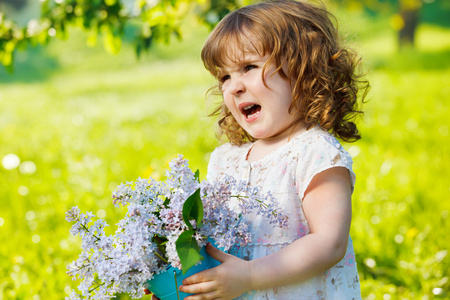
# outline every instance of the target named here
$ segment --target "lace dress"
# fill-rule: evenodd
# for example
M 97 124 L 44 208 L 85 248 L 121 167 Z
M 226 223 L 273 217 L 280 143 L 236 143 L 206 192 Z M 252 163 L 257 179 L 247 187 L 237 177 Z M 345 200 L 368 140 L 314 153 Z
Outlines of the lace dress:
M 281 205 L 289 218 L 287 229 L 282 229 L 272 226 L 261 217 L 254 215 L 246 215 L 244 220 L 249 224 L 252 236 L 252 243 L 244 247 L 232 249 L 230 253 L 246 260 L 253 260 L 275 252 L 287 245 L 309 233 L 309 227 L 302 208 L 302 200 L 306 189 L 314 176 L 327 169 L 334 167 L 344 167 L 349 170 L 353 189 L 355 176 L 352 170 L 352 160 L 350 156 L 333 136 L 319 127 L 315 127 L 301 134 L 262 159 L 255 162 L 250 163 L 245 159 L 253 143 L 236 146 L 225 144 L 219 147 L 212 153 L 208 169 L 207 180 L 217 179 L 226 174 L 245 181 L 252 186 L 257 186 L 265 192 L 270 192 Z M 346 254 L 340 262 L 325 272 L 300 283 L 264 290 L 250 291 L 236 299 L 342 299 L 361 299 L 359 281 L 352 242 L 349 238 Z

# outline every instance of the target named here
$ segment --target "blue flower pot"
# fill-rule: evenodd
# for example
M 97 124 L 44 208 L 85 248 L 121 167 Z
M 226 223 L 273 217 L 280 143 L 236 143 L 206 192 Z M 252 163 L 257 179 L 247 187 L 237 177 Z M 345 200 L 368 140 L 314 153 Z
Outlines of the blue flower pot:
M 147 288 L 157 297 L 162 300 L 174 300 L 183 299 L 191 294 L 180 292 L 178 288 L 182 285 L 182 281 L 186 278 L 201 271 L 215 267 L 221 263 L 212 258 L 206 251 L 205 247 L 200 249 L 200 253 L 204 258 L 200 263 L 192 267 L 184 274 L 182 274 L 182 271 L 169 265 L 161 274 L 154 275 L 152 279 L 147 282 L 148 286 Z M 176 294 L 178 289 L 178 295 Z

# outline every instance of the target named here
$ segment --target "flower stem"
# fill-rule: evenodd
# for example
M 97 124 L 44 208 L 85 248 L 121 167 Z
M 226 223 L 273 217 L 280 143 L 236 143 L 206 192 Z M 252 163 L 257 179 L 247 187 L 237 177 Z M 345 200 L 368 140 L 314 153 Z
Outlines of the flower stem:
M 95 233 L 90 232 L 88 228 L 83 224 L 82 223 L 78 223 L 81 225 L 82 229 L 86 231 L 86 232 L 91 234 L 96 240 L 96 242 L 100 241 L 101 239 L 94 234 Z
M 229 197 L 233 197 L 238 199 L 241 200 L 241 198 L 250 198 L 247 196 L 236 195 L 232 195 Z M 260 203 L 260 205 L 264 207 L 268 207 L 268 204 L 267 204 L 260 200 L 255 198 L 254 200 L 255 200 Z
M 163 262 L 168 263 L 168 260 L 164 258 L 156 251 L 154 252 Z

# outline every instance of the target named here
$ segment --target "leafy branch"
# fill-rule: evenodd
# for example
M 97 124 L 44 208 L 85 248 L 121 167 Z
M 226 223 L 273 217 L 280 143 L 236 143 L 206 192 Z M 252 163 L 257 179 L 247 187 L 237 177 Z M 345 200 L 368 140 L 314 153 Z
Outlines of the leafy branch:
M 182 35 L 181 28 L 183 18 L 190 12 L 194 12 L 201 22 L 211 27 L 219 21 L 229 11 L 239 6 L 247 4 L 246 0 L 238 4 L 238 0 L 136 0 L 134 7 L 130 8 L 125 6 L 122 0 L 42 0 L 41 5 L 41 15 L 38 20 L 32 19 L 24 28 L 18 25 L 0 11 L 0 62 L 8 71 L 13 72 L 14 56 L 17 49 L 23 50 L 30 46 L 47 45 L 52 38 L 66 39 L 68 35 L 67 29 L 72 26 L 81 28 L 88 33 L 87 45 L 96 45 L 98 36 L 102 37 L 104 49 L 113 54 L 117 54 L 120 50 L 126 26 L 132 26 L 137 29 L 133 33 L 136 54 L 139 59 L 143 51 L 148 51 L 153 43 L 169 43 L 172 35 L 181 40 Z

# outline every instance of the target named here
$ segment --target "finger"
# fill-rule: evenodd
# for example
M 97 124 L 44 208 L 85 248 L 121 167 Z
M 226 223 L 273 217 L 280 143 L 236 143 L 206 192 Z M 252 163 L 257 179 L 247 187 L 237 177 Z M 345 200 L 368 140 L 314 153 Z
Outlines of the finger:
M 144 294 L 149 295 L 147 294 L 151 294 L 151 293 L 148 289 L 144 288 Z
M 195 294 L 202 294 L 211 292 L 216 290 L 216 284 L 212 281 L 207 281 L 209 282 L 204 282 L 195 284 L 185 285 L 184 284 L 180 286 L 179 290 L 186 293 Z
M 209 292 L 207 293 L 192 295 L 189 296 L 183 299 L 187 300 L 209 300 L 220 299 L 216 296 L 215 292 Z
M 152 300 L 161 300 L 159 298 L 154 295 L 152 295 Z
M 229 254 L 226 253 L 220 250 L 215 247 L 210 243 L 209 242 L 206 246 L 206 250 L 208 254 L 216 260 L 222 263 L 229 257 Z
M 211 281 L 214 277 L 216 272 L 215 273 L 215 268 L 211 268 L 200 272 L 190 276 L 191 277 L 186 278 L 182 281 L 183 285 L 188 285 Z

